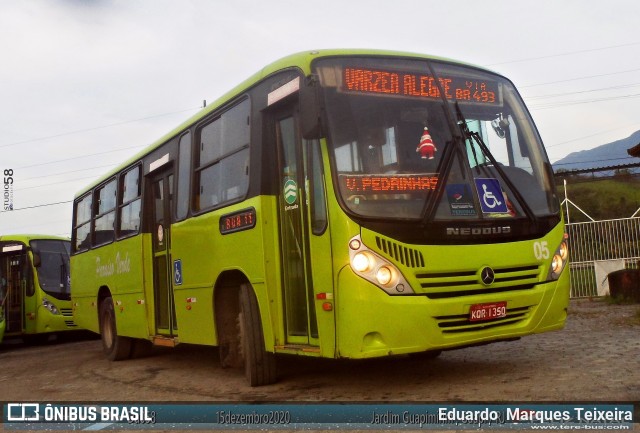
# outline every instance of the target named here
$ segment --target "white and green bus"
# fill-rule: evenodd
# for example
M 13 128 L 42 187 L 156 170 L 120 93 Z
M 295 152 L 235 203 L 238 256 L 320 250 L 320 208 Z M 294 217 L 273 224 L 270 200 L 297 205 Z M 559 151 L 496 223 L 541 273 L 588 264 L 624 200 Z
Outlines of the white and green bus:
M 70 261 L 70 239 L 52 236 L 28 234 L 29 235 L 0 235 L 0 343 L 4 337 L 19 337 L 28 342 L 42 342 L 49 338 L 50 334 L 78 329 L 72 318 L 71 296 L 69 283 Z
M 74 315 L 79 326 L 100 333 L 109 360 L 126 359 L 148 343 L 171 346 L 182 343 L 218 346 L 222 366 L 243 366 L 251 386 L 275 382 L 277 354 L 355 359 L 417 353 L 435 355 L 444 350 L 504 340 L 563 328 L 567 313 L 569 285 L 565 231 L 550 164 L 536 128 L 513 84 L 499 74 L 457 62 L 416 54 L 360 50 L 332 50 L 296 54 L 269 65 L 131 159 L 79 192 L 74 203 L 71 267 Z

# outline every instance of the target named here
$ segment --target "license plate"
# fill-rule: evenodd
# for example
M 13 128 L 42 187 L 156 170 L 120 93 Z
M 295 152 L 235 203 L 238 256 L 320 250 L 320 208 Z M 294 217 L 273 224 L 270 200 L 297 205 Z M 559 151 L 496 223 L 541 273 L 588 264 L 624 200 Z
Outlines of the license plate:
M 470 306 L 469 321 L 483 321 L 501 318 L 506 317 L 507 310 L 506 309 L 507 301 L 493 303 L 477 304 Z

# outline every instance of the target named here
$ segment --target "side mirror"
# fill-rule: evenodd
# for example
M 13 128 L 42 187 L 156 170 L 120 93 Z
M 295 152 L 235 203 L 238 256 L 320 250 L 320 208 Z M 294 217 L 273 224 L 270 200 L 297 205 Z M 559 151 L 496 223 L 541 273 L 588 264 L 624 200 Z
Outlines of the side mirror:
M 321 117 L 320 88 L 318 80 L 316 76 L 310 74 L 305 80 L 304 84 L 299 91 L 300 119 L 301 133 L 304 139 L 311 140 L 318 139 L 323 137 Z

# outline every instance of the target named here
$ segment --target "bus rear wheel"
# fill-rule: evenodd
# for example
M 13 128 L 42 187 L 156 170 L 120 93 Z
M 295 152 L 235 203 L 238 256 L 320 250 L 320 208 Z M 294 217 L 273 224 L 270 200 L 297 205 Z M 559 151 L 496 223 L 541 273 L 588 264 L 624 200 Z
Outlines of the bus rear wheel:
M 106 297 L 102 302 L 100 308 L 100 331 L 102 340 L 104 355 L 111 361 L 116 361 L 130 358 L 132 342 L 130 338 L 119 336 L 117 332 L 114 305 L 111 297 Z
M 240 300 L 239 325 L 240 346 L 245 372 L 245 376 L 251 386 L 258 386 L 271 384 L 276 381 L 276 369 L 275 354 L 266 351 L 261 319 L 258 306 L 257 300 L 250 285 L 244 283 L 240 288 Z

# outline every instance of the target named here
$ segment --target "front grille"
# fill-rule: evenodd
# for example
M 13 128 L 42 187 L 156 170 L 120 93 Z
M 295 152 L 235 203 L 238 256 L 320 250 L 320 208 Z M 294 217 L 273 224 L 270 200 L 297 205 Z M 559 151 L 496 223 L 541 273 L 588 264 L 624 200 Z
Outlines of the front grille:
M 509 291 L 532 290 L 539 281 L 540 269 L 538 265 L 528 266 L 493 269 L 495 274 L 495 281 L 488 286 L 481 283 L 479 276 L 479 270 L 472 270 L 456 272 L 438 273 L 417 273 L 416 276 L 424 293 L 428 298 L 435 299 L 450 298 L 483 294 L 499 293 Z
M 378 249 L 389 257 L 405 266 L 413 268 L 423 268 L 425 264 L 423 256 L 420 251 L 397 244 L 389 240 L 376 236 L 376 242 Z
M 532 306 L 507 309 L 507 317 L 484 321 L 469 321 L 469 314 L 445 316 L 439 316 L 435 317 L 439 327 L 444 335 L 445 334 L 479 331 L 483 330 L 517 323 L 526 319 L 529 317 L 533 308 Z
M 69 327 L 77 327 L 73 319 L 73 313 L 72 309 L 60 309 L 61 316 L 62 315 L 66 320 L 64 321 L 66 326 Z

